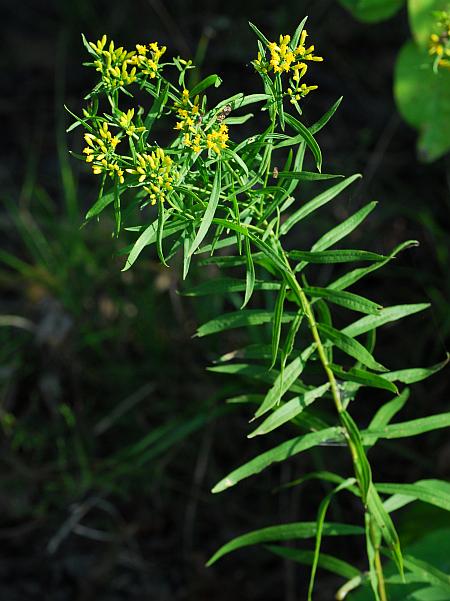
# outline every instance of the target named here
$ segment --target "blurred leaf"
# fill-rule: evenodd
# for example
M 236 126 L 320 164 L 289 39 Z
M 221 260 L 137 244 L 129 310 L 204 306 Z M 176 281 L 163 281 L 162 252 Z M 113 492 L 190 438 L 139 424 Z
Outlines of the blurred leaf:
M 394 15 L 402 6 L 406 0 L 340 0 L 341 4 L 352 13 L 354 17 L 363 22 L 372 23 L 388 19 Z
M 441 68 L 435 73 L 432 68 L 433 59 L 429 55 L 426 49 L 421 50 L 412 42 L 407 42 L 401 50 L 396 64 L 394 82 L 394 92 L 399 111 L 408 123 L 419 130 L 418 151 L 419 158 L 427 162 L 434 161 L 450 150 L 450 69 Z
M 436 19 L 433 13 L 436 11 L 442 11 L 449 10 L 449 4 L 448 0 L 407 0 L 408 6 L 408 14 L 410 26 L 414 39 L 421 48 L 428 49 L 428 45 L 430 34 L 436 31 L 434 27 Z

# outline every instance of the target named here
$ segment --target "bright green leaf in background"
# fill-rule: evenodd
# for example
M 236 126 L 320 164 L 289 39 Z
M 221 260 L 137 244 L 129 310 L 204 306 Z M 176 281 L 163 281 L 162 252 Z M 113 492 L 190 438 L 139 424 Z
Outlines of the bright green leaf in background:
M 411 125 L 419 130 L 418 151 L 419 157 L 426 162 L 430 162 L 440 157 L 450 150 L 450 69 L 441 68 L 435 73 L 432 68 L 433 59 L 429 55 L 427 49 L 421 49 L 412 42 L 407 42 L 400 52 L 395 69 L 394 92 L 398 107 L 404 119 Z
M 408 0 L 408 14 L 411 31 L 415 40 L 420 47 L 424 48 L 428 48 L 428 43 L 430 35 L 434 29 L 434 25 L 436 20 L 433 14 L 436 11 L 448 10 L 450 6 L 449 0 Z
M 404 0 L 340 0 L 341 4 L 351 12 L 356 19 L 369 23 L 385 20 L 391 17 L 401 8 L 404 3 Z

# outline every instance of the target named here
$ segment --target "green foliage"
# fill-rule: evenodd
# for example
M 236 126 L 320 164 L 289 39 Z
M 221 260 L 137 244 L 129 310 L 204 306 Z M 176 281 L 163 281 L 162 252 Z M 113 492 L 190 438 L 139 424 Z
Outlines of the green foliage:
M 436 74 L 432 68 L 432 61 L 427 50 L 412 42 L 408 42 L 404 45 L 399 54 L 395 68 L 394 91 L 397 104 L 402 115 L 409 124 L 419 130 L 418 149 L 419 156 L 426 161 L 433 161 L 450 151 L 450 69 L 439 69 Z
M 364 22 L 372 23 L 385 20 L 391 17 L 398 12 L 405 2 L 405 0 L 340 0 L 341 4 L 346 8 L 358 19 Z
M 318 507 L 316 521 L 275 525 L 239 536 L 218 549 L 209 564 L 230 552 L 253 544 L 314 537 L 314 553 L 299 551 L 297 558 L 312 565 L 308 599 L 312 599 L 316 570 L 320 566 L 350 578 L 339 594 L 366 581 L 367 577 L 336 558 L 321 554 L 321 536 L 365 535 L 372 596 L 382 601 L 387 599 L 382 556 L 393 558 L 400 582 L 419 572 L 430 586 L 442 581 L 440 571 L 402 553 L 400 541 L 390 514 L 407 498 L 447 508 L 448 492 L 440 483 L 434 496 L 428 484 L 375 484 L 367 452 L 380 440 L 415 436 L 450 425 L 450 414 L 436 415 L 390 424 L 409 396 L 404 386 L 432 374 L 445 365 L 392 371 L 376 358 L 375 343 L 378 328 L 427 309 L 426 303 L 385 307 L 347 289 L 416 242 L 406 241 L 386 256 L 366 250 L 332 249 L 362 224 L 376 205 L 371 202 L 321 236 L 310 248 L 291 248 L 302 242 L 309 221 L 361 177 L 358 173 L 328 187 L 322 174 L 302 168 L 309 159 L 320 173 L 323 158 L 315 135 L 334 113 L 339 101 L 311 128 L 303 122 L 300 101 L 315 88 L 299 82 L 308 70 L 295 60 L 321 61 L 305 43 L 306 34 L 301 23 L 293 37 L 281 36 L 279 42 L 271 42 L 254 26 L 260 52 L 253 64 L 262 81 L 264 94 L 237 94 L 209 108 L 204 90 L 221 82 L 214 76 L 205 79 L 198 89 L 185 90 L 185 73 L 192 65 L 178 57 L 167 63 L 158 62 L 136 73 L 136 81 L 129 81 L 132 65 L 141 65 L 141 57 L 160 47 L 152 43 L 147 51 L 119 52 L 126 75 L 111 87 L 111 75 L 104 75 L 89 96 L 97 106 L 93 116 L 87 110 L 77 122 L 87 128 L 87 159 L 96 174 L 113 180 L 114 192 L 106 204 L 101 190 L 95 211 L 114 203 L 117 228 L 139 233 L 136 241 L 127 251 L 126 270 L 153 243 L 162 262 L 181 252 L 183 256 L 183 276 L 187 277 L 193 258 L 203 255 L 203 263 L 227 274 L 186 288 L 190 296 L 218 295 L 240 308 L 214 318 L 199 327 L 196 336 L 208 336 L 243 327 L 260 331 L 260 341 L 222 356 L 210 371 L 246 377 L 245 389 L 238 388 L 230 402 L 248 404 L 254 420 L 265 417 L 247 436 L 269 436 L 289 430 L 295 434 L 239 466 L 213 486 L 216 494 L 278 463 L 317 447 L 348 452 L 354 474 L 337 475 L 324 471 L 304 475 L 291 485 L 297 486 L 313 478 L 336 484 Z M 131 135 L 123 126 L 122 101 L 129 103 L 134 84 L 147 91 L 152 100 L 151 119 L 137 120 Z M 326 522 L 327 509 L 338 494 L 351 494 L 361 506 L 361 524 Z M 245 137 L 233 128 L 244 121 L 237 111 L 245 105 L 259 103 L 268 120 L 266 128 Z M 376 388 L 380 406 L 368 428 L 359 427 L 352 415 L 368 387 Z M 164 145 L 149 138 L 159 120 L 174 133 Z M 321 191 L 311 199 L 305 198 L 299 182 L 316 179 Z M 102 68 L 104 41 L 88 45 Z M 316 265 L 331 265 L 327 281 L 319 280 Z M 368 265 L 347 270 L 347 263 L 367 261 Z M 116 146 L 128 141 L 127 154 L 118 153 Z M 365 314 L 354 322 L 354 311 Z M 142 209 L 149 224 L 142 226 Z
M 408 0 L 407 4 L 409 21 L 413 38 L 404 44 L 397 59 L 394 76 L 394 95 L 400 113 L 407 123 L 419 131 L 417 149 L 419 158 L 426 162 L 432 162 L 447 153 L 450 148 L 450 7 L 448 0 Z M 368 22 L 380 21 L 392 17 L 404 3 L 404 0 L 340 0 L 341 4 L 348 8 L 357 19 Z

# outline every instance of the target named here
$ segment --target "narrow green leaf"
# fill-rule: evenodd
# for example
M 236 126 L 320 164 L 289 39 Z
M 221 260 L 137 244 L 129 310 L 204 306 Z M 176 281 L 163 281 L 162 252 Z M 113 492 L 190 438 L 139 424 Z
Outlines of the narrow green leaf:
M 361 250 L 337 250 L 316 252 L 308 251 L 299 251 L 295 250 L 289 252 L 288 255 L 291 259 L 303 261 L 310 263 L 325 264 L 344 263 L 358 261 L 373 261 L 378 262 L 383 261 L 388 258 L 383 255 Z
M 252 432 L 248 436 L 248 438 L 266 434 L 272 431 L 295 418 L 298 415 L 308 406 L 312 404 L 315 400 L 322 397 L 325 392 L 329 389 L 329 382 L 312 390 L 307 391 L 304 395 L 298 396 L 287 402 L 277 409 Z
M 249 22 L 249 26 L 261 41 L 264 45 L 268 46 L 270 42 L 269 41 L 264 35 L 253 23 Z
M 282 177 L 287 180 L 310 181 L 315 181 L 326 180 L 330 179 L 343 178 L 343 175 L 335 174 L 326 174 L 314 172 L 304 171 L 296 171 L 298 172 L 290 171 L 278 171 L 278 177 L 281 178 Z
M 405 388 L 402 393 L 380 407 L 371 421 L 369 426 L 369 430 L 375 429 L 379 429 L 389 424 L 392 419 L 404 406 L 409 397 L 410 392 L 408 388 Z
M 320 431 L 308 433 L 303 436 L 293 438 L 261 454 L 234 470 L 214 486 L 212 493 L 218 493 L 233 486 L 242 480 L 260 472 L 274 463 L 283 461 L 306 450 L 327 442 L 343 441 L 344 439 L 341 427 L 330 427 Z
M 217 88 L 222 82 L 221 78 L 217 74 L 213 74 L 208 76 L 202 80 L 190 90 L 189 95 L 192 98 L 199 94 L 209 87 L 213 85 Z
M 377 203 L 375 202 L 370 202 L 337 226 L 326 233 L 312 246 L 311 251 L 324 251 L 338 242 L 347 236 L 357 228 L 366 218 L 375 207 Z
M 271 345 L 272 351 L 272 360 L 271 364 L 270 369 L 274 366 L 277 358 L 280 338 L 281 332 L 282 320 L 284 308 L 284 304 L 286 295 L 286 286 L 283 282 L 278 293 L 274 309 L 272 332 L 272 341 Z
M 381 261 L 367 267 L 359 268 L 343 275 L 327 286 L 330 288 L 341 290 L 345 289 L 352 285 L 370 273 L 382 267 L 394 258 L 401 251 L 418 245 L 418 242 L 413 240 L 409 240 L 397 246 L 388 256 L 384 261 Z
M 352 449 L 353 459 L 357 476 L 362 499 L 365 506 L 368 496 L 370 487 L 372 483 L 371 470 L 362 442 L 361 433 L 358 427 L 348 412 L 344 410 L 339 417 L 346 430 L 352 445 Z
M 377 315 L 382 307 L 378 304 L 363 297 L 349 292 L 317 287 L 304 287 L 303 289 L 306 294 L 314 298 L 322 298 L 330 302 L 355 311 L 373 315 Z
M 322 161 L 322 156 L 320 148 L 312 134 L 309 129 L 294 117 L 286 113 L 285 118 L 286 122 L 301 135 L 310 149 L 315 159 L 317 168 L 319 172 L 321 171 Z
M 165 211 L 163 202 L 159 202 L 158 211 L 157 237 L 156 242 L 157 253 L 161 262 L 164 266 L 168 267 L 168 266 L 165 260 L 163 250 L 162 243 L 164 227 L 165 219 Z
M 246 306 L 250 299 L 252 295 L 255 285 L 255 270 L 249 238 L 244 236 L 244 244 L 246 259 L 246 279 L 245 296 L 243 304 L 240 309 L 242 309 Z
M 387 390 L 396 393 L 398 392 L 397 387 L 390 382 L 384 379 L 384 377 L 356 368 L 352 368 L 346 371 L 338 365 L 330 364 L 330 367 L 334 374 L 340 379 L 358 383 L 367 386 Z
M 313 538 L 316 534 L 316 522 L 295 522 L 291 523 L 268 527 L 250 532 L 235 538 L 220 548 L 210 559 L 207 563 L 208 567 L 225 555 L 240 548 L 260 543 Z M 363 529 L 357 526 L 337 523 L 325 523 L 323 530 L 323 534 L 327 536 L 341 536 L 360 535 L 364 533 Z
M 183 296 L 190 296 L 195 297 L 216 294 L 232 293 L 245 291 L 247 288 L 247 281 L 225 277 L 203 282 L 182 292 Z M 261 290 L 269 290 L 274 291 L 279 290 L 280 286 L 279 282 L 254 281 L 253 284 L 252 289 Z
M 316 524 L 317 524 L 317 528 L 314 554 L 308 590 L 308 601 L 312 601 L 312 596 L 317 568 L 319 564 L 321 541 L 325 525 L 325 518 L 328 507 L 334 495 L 340 491 L 354 485 L 356 482 L 356 478 L 348 478 L 329 493 L 325 497 L 320 504 L 318 512 Z
M 342 101 L 343 97 L 340 97 L 324 115 L 315 123 L 309 127 L 309 131 L 314 134 L 321 130 L 328 122 L 334 114 Z
M 99 214 L 110 204 L 114 202 L 115 194 L 114 188 L 101 195 L 91 208 L 90 208 L 86 214 L 85 219 L 88 220 Z
M 189 250 L 189 255 L 192 256 L 195 251 L 196 251 L 207 234 L 214 217 L 219 200 L 221 187 L 221 163 L 219 160 L 216 165 L 216 170 L 212 187 L 210 198 L 195 238 Z
M 325 336 L 327 339 L 344 352 L 371 369 L 378 371 L 387 371 L 386 368 L 376 361 L 363 345 L 358 342 L 343 331 L 339 331 L 332 327 L 324 324 L 319 323 L 318 328 Z
M 384 308 L 379 311 L 377 315 L 364 317 L 351 324 L 343 329 L 341 332 L 350 337 L 355 337 L 386 324 L 427 309 L 430 306 L 429 303 L 422 303 L 420 304 L 416 304 L 400 305 Z
M 200 337 L 220 332 L 225 330 L 242 327 L 259 325 L 272 322 L 273 314 L 271 311 L 267 311 L 256 309 L 247 309 L 224 314 L 204 324 L 198 328 L 196 335 Z M 282 319 L 283 322 L 288 322 L 294 319 L 296 314 L 291 312 L 284 312 Z
M 362 433 L 364 444 L 371 444 L 373 437 L 379 438 L 390 439 L 402 438 L 419 435 L 424 433 L 442 428 L 446 428 L 450 426 L 450 412 L 448 412 L 404 422 L 388 425 L 382 428 L 364 430 Z
M 143 141 L 145 142 L 153 125 L 155 121 L 160 115 L 167 101 L 168 97 L 169 84 L 167 83 L 162 92 L 160 89 L 159 93 L 155 98 L 153 103 L 144 121 L 145 132 L 143 134 Z
M 450 511 L 450 483 L 440 480 L 431 479 L 429 480 L 421 480 L 411 484 L 395 483 L 378 483 L 375 485 L 379 493 L 395 495 L 383 503 L 387 511 L 392 511 L 398 497 L 409 497 L 411 502 L 417 500 L 433 505 L 447 511 Z M 402 506 L 407 503 L 402 503 Z
M 419 574 L 424 579 L 432 585 L 445 590 L 450 598 L 450 576 L 424 560 L 418 559 L 409 555 L 404 555 L 404 565 L 414 573 Z
M 289 45 L 292 51 L 296 50 L 297 47 L 300 39 L 300 36 L 304 28 L 304 26 L 307 20 L 306 16 L 300 23 L 296 29 L 292 38 Z
M 306 363 L 315 350 L 315 344 L 313 344 L 303 351 L 301 355 L 296 357 L 279 375 L 275 381 L 274 384 L 267 394 L 262 405 L 258 409 L 255 414 L 255 418 L 259 417 L 271 409 L 280 402 L 285 393 L 290 390 L 292 386 L 299 377 L 303 371 Z
M 385 374 L 386 379 L 393 381 L 399 381 L 406 384 L 411 384 L 425 379 L 438 372 L 448 364 L 450 357 L 448 353 L 446 359 L 428 368 L 412 368 L 391 372 Z
M 393 555 L 393 558 L 401 575 L 403 575 L 403 560 L 399 538 L 392 520 L 384 507 L 374 484 L 370 483 L 367 499 L 367 505 L 370 512 L 380 529 L 382 535 Z
M 122 271 L 130 269 L 142 251 L 145 247 L 156 242 L 158 229 L 157 220 L 145 228 L 132 247 Z M 169 236 L 186 228 L 186 222 L 184 221 L 178 221 L 165 228 L 162 237 Z
M 360 576 L 361 574 L 359 570 L 348 563 L 331 555 L 320 553 L 317 566 L 319 567 L 344 578 L 349 579 Z M 266 548 L 273 553 L 289 560 L 294 561 L 303 565 L 312 565 L 315 555 L 313 551 L 308 551 L 290 547 L 285 547 L 274 545 L 268 545 Z
M 316 210 L 332 200 L 341 192 L 350 185 L 357 179 L 361 177 L 361 174 L 356 174 L 343 180 L 317 196 L 303 206 L 292 214 L 288 218 L 280 227 L 280 235 L 284 235 L 297 223 Z M 323 250 L 320 248 L 314 248 L 311 250 Z

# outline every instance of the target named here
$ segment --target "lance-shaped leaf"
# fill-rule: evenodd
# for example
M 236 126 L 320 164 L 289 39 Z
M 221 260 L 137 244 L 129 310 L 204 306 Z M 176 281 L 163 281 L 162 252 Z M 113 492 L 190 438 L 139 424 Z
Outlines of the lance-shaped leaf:
M 298 119 L 286 113 L 285 118 L 286 122 L 302 136 L 313 155 L 315 160 L 318 171 L 321 171 L 322 161 L 322 156 L 320 148 L 314 137 L 309 129 L 301 123 Z
M 404 555 L 404 565 L 415 574 L 419 574 L 423 580 L 445 591 L 449 599 L 450 595 L 450 576 L 424 560 L 416 558 L 410 555 Z M 437 599 L 442 598 L 438 596 Z M 431 599 L 435 598 L 437 597 L 431 597 Z
M 370 512 L 377 524 L 383 537 L 391 551 L 393 555 L 393 558 L 401 575 L 403 575 L 403 559 L 399 539 L 394 525 L 390 516 L 385 509 L 374 484 L 371 481 L 369 488 L 367 498 L 367 506 Z
M 206 281 L 199 284 L 182 292 L 183 296 L 190 296 L 194 297 L 228 293 L 241 292 L 247 290 L 247 285 L 246 281 L 237 279 L 224 277 Z M 253 289 L 260 290 L 268 290 L 275 291 L 279 289 L 281 285 L 277 282 L 261 281 L 253 281 Z
M 343 441 L 344 439 L 343 433 L 341 427 L 331 427 L 317 432 L 313 432 L 297 437 L 291 439 L 259 455 L 230 473 L 213 487 L 212 492 L 217 493 L 233 486 L 242 480 L 260 472 L 274 463 L 283 461 L 306 450 L 325 443 Z
M 285 403 L 277 409 L 267 418 L 252 432 L 248 436 L 248 438 L 269 433 L 284 424 L 290 421 L 300 414 L 305 408 L 313 403 L 317 399 L 322 397 L 325 392 L 329 389 L 329 383 L 325 384 L 306 392 L 302 396 L 298 396 Z
M 336 111 L 344 97 L 340 97 L 322 117 L 318 121 L 308 128 L 311 133 L 314 134 L 321 130 L 328 122 L 332 117 Z
M 351 579 L 357 577 L 361 577 L 361 572 L 350 564 L 338 558 L 324 553 L 320 553 L 317 565 L 321 568 L 347 579 Z M 273 553 L 279 556 L 304 565 L 310 565 L 314 562 L 315 552 L 284 546 L 269 545 L 266 548 Z
M 247 309 L 224 314 L 204 324 L 198 328 L 196 335 L 200 337 L 235 328 L 260 325 L 271 322 L 273 318 L 273 312 L 256 309 Z M 295 318 L 296 313 L 292 312 L 284 312 L 282 319 L 283 322 L 289 322 Z
M 216 167 L 210 198 L 204 214 L 200 223 L 200 225 L 192 245 L 189 250 L 190 257 L 198 248 L 207 234 L 213 220 L 219 202 L 221 187 L 221 162 L 218 160 Z
M 346 371 L 338 365 L 331 364 L 330 368 L 337 377 L 343 380 L 346 380 L 367 386 L 387 390 L 396 393 L 398 392 L 397 387 L 383 377 L 357 368 L 352 368 Z
M 414 240 L 409 240 L 397 246 L 387 257 L 384 261 L 381 261 L 366 267 L 358 268 L 340 277 L 327 286 L 330 288 L 341 290 L 345 289 L 352 285 L 370 273 L 379 269 L 394 258 L 401 251 L 418 245 L 418 242 Z
M 385 509 L 390 512 L 403 506 L 411 502 L 418 500 L 435 506 L 450 512 L 450 483 L 440 480 L 431 480 L 421 480 L 411 484 L 395 483 L 377 483 L 376 487 L 379 492 L 394 495 L 384 502 Z
M 308 601 L 312 601 L 312 597 L 316 573 L 319 563 L 321 542 L 324 532 L 325 522 L 325 518 L 328 507 L 334 495 L 347 488 L 352 487 L 356 482 L 356 478 L 349 478 L 341 483 L 325 497 L 320 504 L 317 517 L 317 529 L 314 554 L 311 571 L 310 580 L 308 588 Z
M 450 427 L 450 412 L 448 412 L 412 420 L 388 425 L 382 428 L 373 429 L 369 429 L 362 431 L 363 442 L 368 445 L 373 444 L 373 438 L 391 439 L 402 438 L 419 435 L 430 431 Z
M 359 361 L 364 365 L 371 369 L 378 371 L 388 371 L 385 367 L 376 361 L 369 351 L 362 345 L 343 331 L 340 331 L 328 325 L 319 323 L 318 328 L 328 340 L 345 353 Z
M 310 251 L 301 251 L 295 250 L 288 253 L 289 258 L 296 260 L 303 261 L 307 263 L 320 264 L 327 264 L 342 263 L 362 261 L 371 261 L 378 262 L 383 261 L 389 257 L 363 250 L 349 250 L 337 250 L 316 252 Z
M 267 527 L 262 529 L 253 531 L 237 537 L 220 548 L 211 558 L 207 563 L 208 567 L 225 555 L 240 548 L 260 543 L 312 538 L 316 536 L 317 526 L 315 522 L 296 522 Z M 363 529 L 357 526 L 347 524 L 335 523 L 325 523 L 323 527 L 323 535 L 328 536 L 341 536 L 360 535 L 364 533 Z
M 319 239 L 311 248 L 312 251 L 324 251 L 346 237 L 356 229 L 367 217 L 374 209 L 378 203 L 375 202 L 370 202 L 338 225 L 330 230 Z
M 274 309 L 273 322 L 272 328 L 271 359 L 272 359 L 270 369 L 274 366 L 277 358 L 280 338 L 281 332 L 282 320 L 284 309 L 284 304 L 286 296 L 286 285 L 282 282 L 276 301 Z
M 425 379 L 438 372 L 448 364 L 450 357 L 448 353 L 446 359 L 428 368 L 412 368 L 390 372 L 384 375 L 386 379 L 392 381 L 398 381 L 407 384 L 411 384 Z
M 344 291 L 339 291 L 331 289 L 318 287 L 305 287 L 303 289 L 306 294 L 314 298 L 322 298 L 330 302 L 355 311 L 373 315 L 377 315 L 382 307 L 378 304 L 363 297 L 355 294 Z
M 261 416 L 279 403 L 286 392 L 290 390 L 303 371 L 306 363 L 315 350 L 316 346 L 313 343 L 298 356 L 279 374 L 272 387 L 268 392 L 261 407 L 256 411 L 255 416 L 256 418 Z
M 145 228 L 132 247 L 126 261 L 126 263 L 122 271 L 129 270 L 145 247 L 156 242 L 158 234 L 158 220 L 156 220 L 146 228 Z M 183 220 L 177 221 L 165 227 L 160 238 L 164 238 L 176 233 L 186 228 L 186 222 Z
M 386 324 L 427 309 L 431 305 L 428 303 L 417 304 L 399 305 L 391 307 L 387 307 L 380 310 L 377 315 L 364 317 L 344 328 L 342 332 L 348 336 L 354 337 L 365 333 Z
M 284 235 L 297 223 L 319 208 L 331 201 L 340 193 L 357 179 L 361 177 L 361 174 L 356 174 L 343 180 L 317 196 L 305 204 L 291 215 L 288 218 L 280 227 L 280 235 Z M 317 250 L 313 248 L 312 250 Z

